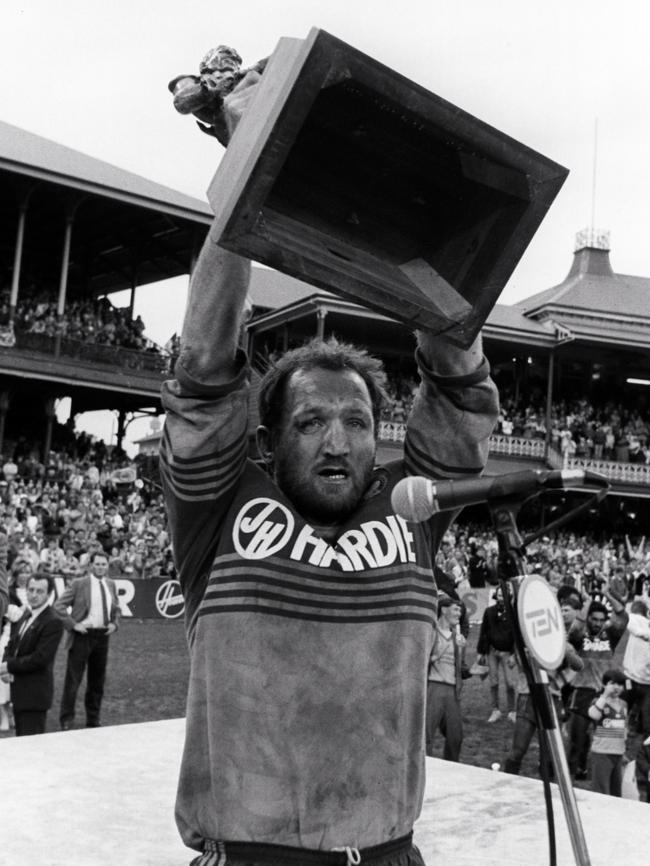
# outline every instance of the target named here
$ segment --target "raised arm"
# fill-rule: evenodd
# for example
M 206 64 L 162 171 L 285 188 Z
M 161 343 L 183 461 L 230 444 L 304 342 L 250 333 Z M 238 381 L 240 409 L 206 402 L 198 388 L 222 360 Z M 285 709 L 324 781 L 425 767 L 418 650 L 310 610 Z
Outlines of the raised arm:
M 210 228 L 192 275 L 188 300 L 181 336 L 181 349 L 178 363 L 182 372 L 195 382 L 210 385 L 229 383 L 237 373 L 236 354 L 250 277 L 250 262 L 218 246 Z M 224 101 L 224 115 L 231 135 L 252 97 L 260 76 L 251 70 Z
M 468 349 L 463 349 L 452 344 L 443 338 L 431 334 L 425 331 L 418 331 L 417 336 L 418 348 L 427 360 L 431 370 L 438 376 L 461 376 L 473 373 L 480 369 L 485 360 L 483 354 L 482 339 L 480 334 Z
M 221 523 L 245 465 L 248 449 L 248 371 L 245 355 L 238 348 L 250 273 L 250 262 L 218 247 L 211 229 L 205 241 L 192 276 L 181 338 L 180 354 L 175 369 L 176 379 L 163 383 L 162 396 L 166 419 L 160 457 L 160 466 L 173 545 L 175 562 L 188 606 L 200 596 L 207 580 L 207 567 L 212 560 L 211 547 L 216 541 Z M 250 72 L 223 102 L 229 129 L 233 130 L 251 98 L 259 76 Z
M 487 459 L 489 437 L 494 428 L 498 412 L 498 397 L 496 388 L 489 376 L 489 365 L 483 354 L 480 335 L 466 351 L 457 347 L 442 338 L 420 331 L 416 356 L 421 378 L 421 382 L 407 426 L 405 458 L 409 472 L 436 478 L 450 478 L 481 474 Z
M 211 227 L 193 272 L 181 338 L 181 349 L 178 361 L 181 371 L 194 381 L 208 385 L 218 385 L 231 381 L 237 373 L 236 360 L 237 348 L 250 274 L 250 262 L 219 247 L 213 239 Z

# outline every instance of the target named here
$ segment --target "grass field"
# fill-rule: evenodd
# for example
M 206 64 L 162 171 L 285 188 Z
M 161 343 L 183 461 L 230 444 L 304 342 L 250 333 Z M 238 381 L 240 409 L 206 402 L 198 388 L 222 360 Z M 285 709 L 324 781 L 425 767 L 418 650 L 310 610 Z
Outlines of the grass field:
M 111 638 L 108 673 L 102 715 L 103 725 L 116 725 L 176 718 L 184 715 L 189 663 L 182 621 L 150 620 L 123 620 L 119 632 Z M 465 682 L 462 698 L 464 725 L 464 737 L 461 762 L 481 767 L 489 767 L 495 762 L 502 764 L 510 746 L 513 728 L 505 712 L 505 696 L 502 700 L 503 718 L 494 724 L 487 724 L 490 708 L 488 682 L 472 677 Z M 55 695 L 53 707 L 48 715 L 48 731 L 58 730 L 58 712 L 67 656 L 62 643 L 55 663 Z M 536 778 L 539 755 L 537 741 L 534 740 L 522 765 L 522 774 Z M 475 658 L 475 647 L 478 636 L 478 625 L 471 628 L 466 659 L 471 666 Z M 77 703 L 77 726 L 84 726 L 83 685 Z M 435 744 L 436 755 L 442 754 L 442 738 L 438 737 Z M 577 786 L 588 787 L 588 783 L 578 782 Z M 14 736 L 12 732 L 1 736 Z

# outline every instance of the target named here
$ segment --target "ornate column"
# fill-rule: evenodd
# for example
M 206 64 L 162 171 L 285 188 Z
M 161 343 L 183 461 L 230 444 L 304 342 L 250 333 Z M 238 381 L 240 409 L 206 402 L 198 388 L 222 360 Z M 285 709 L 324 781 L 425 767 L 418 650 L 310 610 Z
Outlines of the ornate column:
M 549 354 L 548 363 L 547 384 L 546 407 L 546 417 L 545 422 L 546 428 L 544 452 L 544 462 L 548 462 L 551 437 L 552 406 L 553 400 L 555 358 L 555 349 L 551 348 Z
M 18 297 L 22 264 L 22 258 L 27 211 L 30 197 L 36 185 L 30 187 L 24 192 L 19 205 L 19 210 L 12 276 L 12 280 L 9 305 L 10 309 L 10 325 L 13 324 Z
M 72 233 L 74 221 L 77 210 L 83 199 L 77 198 L 70 202 L 67 209 L 66 216 L 59 285 L 59 291 L 57 305 L 57 322 L 60 324 L 63 318 L 65 310 L 69 272 L 69 264 L 72 239 Z M 61 335 L 59 331 L 56 338 L 55 353 L 56 358 L 60 353 Z
M 324 338 L 325 324 L 325 320 L 327 315 L 327 311 L 321 307 L 317 307 L 317 317 L 318 321 L 317 326 L 317 338 L 322 341 Z

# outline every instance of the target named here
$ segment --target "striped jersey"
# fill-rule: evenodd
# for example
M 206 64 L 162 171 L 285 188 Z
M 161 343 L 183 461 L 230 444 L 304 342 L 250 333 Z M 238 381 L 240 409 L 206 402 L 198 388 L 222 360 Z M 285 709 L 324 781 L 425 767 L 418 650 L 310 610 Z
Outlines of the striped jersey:
M 626 745 L 628 709 L 625 701 L 619 698 L 607 702 L 604 709 L 600 720 L 596 723 L 591 748 L 592 753 L 619 755 L 625 754 Z M 591 704 L 595 705 L 596 701 Z
M 438 379 L 419 358 L 423 381 L 408 426 L 404 459 L 376 469 L 359 507 L 339 529 L 336 541 L 328 544 L 301 516 L 271 478 L 247 458 L 247 368 L 242 356 L 238 376 L 226 386 L 211 387 L 195 382 L 177 365 L 176 379 L 162 386 L 167 417 L 161 453 L 161 467 L 177 568 L 186 602 L 186 624 L 191 662 L 185 741 L 175 814 L 184 843 L 201 851 L 205 840 L 248 841 L 324 850 L 339 846 L 366 848 L 409 833 L 421 807 L 424 779 L 424 725 L 427 669 L 435 619 L 433 557 L 450 517 L 444 514 L 422 524 L 408 523 L 393 513 L 390 502 L 391 489 L 407 472 L 448 478 L 482 471 L 498 402 L 486 363 L 472 376 Z

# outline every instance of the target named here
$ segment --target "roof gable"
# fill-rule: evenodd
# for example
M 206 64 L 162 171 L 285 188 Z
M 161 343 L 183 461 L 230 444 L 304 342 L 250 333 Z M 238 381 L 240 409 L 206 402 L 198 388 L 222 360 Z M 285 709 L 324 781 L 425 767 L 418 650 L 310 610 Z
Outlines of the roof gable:
M 614 317 L 627 316 L 636 319 L 650 319 L 650 278 L 618 274 L 613 271 L 609 262 L 609 250 L 586 247 L 577 251 L 570 272 L 562 283 L 531 296 L 515 305 L 531 317 L 550 311 L 575 315 L 583 313 Z
M 184 194 L 108 163 L 15 126 L 0 121 L 0 168 L 10 172 L 53 182 L 64 186 L 105 195 L 158 210 L 162 210 L 210 223 L 213 214 L 208 203 Z

